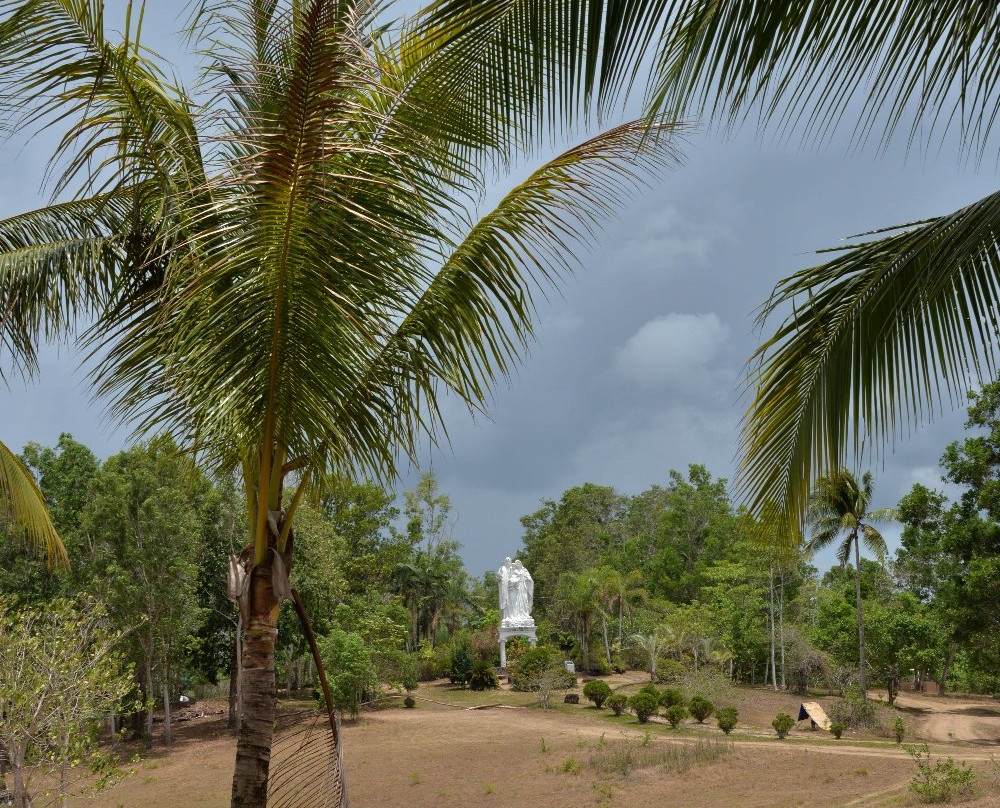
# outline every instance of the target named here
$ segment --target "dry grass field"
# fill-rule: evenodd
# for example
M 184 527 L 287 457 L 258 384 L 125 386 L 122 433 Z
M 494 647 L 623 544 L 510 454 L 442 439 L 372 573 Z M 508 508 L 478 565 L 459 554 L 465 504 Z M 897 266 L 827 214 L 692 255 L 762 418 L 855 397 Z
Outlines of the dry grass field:
M 535 696 L 504 691 L 476 695 L 438 682 L 420 687 L 417 708 L 388 707 L 345 722 L 344 745 L 350 795 L 355 808 L 386 808 L 545 807 L 680 806 L 699 808 L 825 806 L 906 806 L 922 804 L 907 786 L 916 769 L 907 754 L 881 732 L 847 735 L 839 742 L 822 731 L 809 731 L 804 721 L 782 742 L 775 738 L 769 722 L 779 710 L 795 715 L 799 698 L 763 689 L 730 688 L 719 701 L 740 709 L 740 726 L 727 739 L 710 720 L 702 727 L 690 721 L 678 732 L 659 721 L 640 727 L 632 716 L 615 717 L 584 703 L 539 710 Z M 221 715 L 177 725 L 175 746 L 167 755 L 160 746 L 131 765 L 133 774 L 104 792 L 77 797 L 69 805 L 97 808 L 226 808 L 235 746 Z M 978 808 L 1000 805 L 1000 714 L 995 702 L 910 697 L 903 704 L 911 740 L 929 739 L 934 756 L 950 756 L 974 766 L 978 776 L 977 795 L 963 805 Z M 630 693 L 640 685 L 642 676 L 608 677 L 611 685 Z M 937 738 L 942 714 L 953 737 Z

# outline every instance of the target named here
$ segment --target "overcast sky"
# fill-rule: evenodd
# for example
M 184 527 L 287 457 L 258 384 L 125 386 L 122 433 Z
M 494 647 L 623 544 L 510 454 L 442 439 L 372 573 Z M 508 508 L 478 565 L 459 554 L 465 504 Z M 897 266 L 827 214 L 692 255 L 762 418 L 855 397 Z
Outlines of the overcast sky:
M 583 257 L 583 269 L 540 309 L 539 338 L 511 383 L 497 390 L 488 418 L 471 419 L 462 408 L 448 406 L 451 445 L 425 452 L 423 467 L 434 470 L 458 513 L 454 532 L 472 572 L 490 569 L 520 548 L 520 517 L 536 509 L 541 499 L 558 497 L 566 488 L 591 481 L 631 494 L 666 480 L 668 470 L 702 462 L 717 476 L 732 477 L 741 411 L 740 386 L 744 361 L 760 339 L 753 329 L 753 312 L 780 278 L 817 260 L 810 252 L 861 231 L 951 211 L 995 190 L 995 171 L 963 168 L 953 151 L 928 161 L 905 153 L 901 145 L 878 157 L 873 150 L 852 155 L 838 141 L 812 150 L 760 141 L 749 130 L 727 138 L 695 130 L 684 147 L 686 161 L 638 199 L 622 202 L 619 219 L 607 223 L 599 248 Z M 107 422 L 100 402 L 93 401 L 75 349 L 48 348 L 39 380 L 0 390 L 0 438 L 16 450 L 29 440 L 51 445 L 66 430 L 104 457 L 123 447 L 128 432 Z M 965 411 L 947 414 L 898 445 L 876 472 L 876 506 L 893 505 L 915 480 L 938 485 L 937 461 L 946 443 L 960 436 Z M 52 139 L 40 137 L 28 144 L 13 139 L 0 149 L 0 215 L 9 215 L 44 201 L 39 188 Z M 158 4 L 147 27 L 153 46 L 180 62 L 183 58 L 167 34 L 174 27 L 170 4 Z M 418 473 L 412 471 L 397 488 L 411 487 Z

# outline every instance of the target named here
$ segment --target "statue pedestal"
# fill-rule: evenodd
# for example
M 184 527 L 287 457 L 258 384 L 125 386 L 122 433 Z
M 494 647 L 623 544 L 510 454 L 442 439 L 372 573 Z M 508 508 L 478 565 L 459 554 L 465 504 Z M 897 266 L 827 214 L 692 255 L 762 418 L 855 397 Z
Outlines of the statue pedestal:
M 501 625 L 499 633 L 500 661 L 500 667 L 506 670 L 507 666 L 506 653 L 506 642 L 510 637 L 519 636 L 523 636 L 528 637 L 532 647 L 536 647 L 537 641 L 535 624 L 532 622 L 521 625 Z

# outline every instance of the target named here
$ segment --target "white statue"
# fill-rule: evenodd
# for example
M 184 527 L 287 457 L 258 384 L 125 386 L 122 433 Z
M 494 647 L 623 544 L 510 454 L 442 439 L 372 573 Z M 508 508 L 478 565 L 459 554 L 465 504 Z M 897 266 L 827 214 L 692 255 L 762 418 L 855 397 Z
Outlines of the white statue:
M 534 622 L 530 615 L 533 598 L 533 579 L 520 560 L 513 561 L 507 556 L 498 571 L 499 585 L 499 595 L 502 627 L 513 626 L 533 626 Z

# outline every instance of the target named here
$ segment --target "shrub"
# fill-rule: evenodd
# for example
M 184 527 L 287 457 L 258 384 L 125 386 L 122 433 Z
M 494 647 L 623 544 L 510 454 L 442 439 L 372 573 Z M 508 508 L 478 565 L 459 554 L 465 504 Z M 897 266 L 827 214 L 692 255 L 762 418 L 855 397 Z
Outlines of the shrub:
M 540 646 L 527 651 L 516 663 L 509 663 L 510 678 L 513 689 L 517 691 L 538 691 L 543 674 L 546 674 L 546 679 L 554 679 L 555 689 L 565 689 L 573 687 L 576 683 L 576 678 L 563 667 L 561 656 L 548 647 Z
M 736 708 L 730 707 L 725 707 L 718 710 L 716 715 L 719 728 L 727 735 L 734 729 L 738 721 L 738 712 Z
M 615 693 L 607 698 L 606 703 L 612 710 L 616 716 L 621 715 L 628 705 L 628 697 L 623 694 Z
M 711 701 L 700 696 L 693 696 L 688 705 L 688 710 L 692 717 L 696 719 L 698 723 L 703 723 L 711 715 L 714 710 L 714 706 Z
M 858 685 L 850 685 L 845 688 L 843 700 L 833 705 L 829 712 L 830 718 L 835 721 L 839 721 L 849 728 L 874 728 L 879 726 L 878 705 L 873 701 L 865 701 Z
M 483 660 L 479 660 L 474 663 L 472 673 L 469 682 L 470 689 L 474 691 L 482 691 L 499 688 L 499 682 L 497 677 L 488 661 Z
M 687 717 L 688 713 L 687 708 L 680 704 L 675 704 L 666 710 L 665 715 L 672 728 L 677 728 L 683 720 Z
M 794 725 L 794 719 L 788 714 L 783 712 L 778 714 L 772 722 L 772 726 L 775 730 L 779 738 L 784 739 L 787 735 L 789 731 Z
M 682 679 L 688 675 L 688 670 L 683 663 L 671 658 L 661 657 L 657 659 L 656 680 L 661 683 L 676 682 Z
M 905 733 L 906 727 L 905 723 L 901 717 L 897 717 L 894 722 L 893 727 L 893 731 L 897 744 L 901 744 Z
M 638 692 L 641 693 L 645 693 L 650 695 L 659 702 L 660 692 L 654 685 L 650 683 L 642 686 Z
M 680 689 L 672 688 L 667 688 L 660 693 L 660 703 L 664 708 L 669 708 L 676 705 L 684 705 L 685 701 L 683 694 Z
M 629 706 L 636 715 L 639 723 L 647 723 L 649 718 L 657 713 L 658 707 L 658 700 L 648 692 L 640 691 L 629 699 Z
M 331 695 L 335 707 L 356 716 L 361 703 L 378 693 L 379 687 L 377 673 L 371 659 L 370 653 L 362 637 L 354 633 L 334 628 L 326 636 L 319 639 L 318 644 L 323 663 L 330 675 L 329 680 Z
M 838 721 L 832 721 L 830 726 L 830 730 L 836 739 L 840 739 L 846 727 L 845 723 Z
M 405 708 L 414 708 L 416 704 L 415 700 L 412 696 L 408 695 L 404 699 L 403 703 Z
M 918 768 L 918 774 L 911 780 L 910 788 L 923 797 L 925 801 L 935 803 L 947 803 L 958 797 L 963 798 L 971 795 L 975 784 L 975 774 L 969 766 L 962 764 L 955 764 L 951 756 L 944 760 L 938 759 L 932 766 L 927 743 L 919 746 L 907 745 L 905 749 L 910 754 Z
M 596 680 L 587 683 L 583 689 L 583 695 L 589 700 L 593 702 L 598 709 L 602 708 L 605 701 L 612 695 L 612 691 L 609 685 L 605 682 L 601 680 Z
M 467 642 L 460 642 L 453 648 L 450 673 L 450 679 L 452 683 L 459 684 L 464 688 L 471 678 L 474 662 L 471 647 Z

